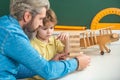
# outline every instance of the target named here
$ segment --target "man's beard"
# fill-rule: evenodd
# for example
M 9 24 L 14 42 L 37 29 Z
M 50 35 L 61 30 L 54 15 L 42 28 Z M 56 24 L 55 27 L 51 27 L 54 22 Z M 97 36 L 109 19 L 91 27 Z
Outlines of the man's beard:
M 29 23 L 24 26 L 23 30 L 30 40 L 36 37 L 37 31 L 36 30 L 30 31 L 29 31 L 31 27 L 30 27 L 32 24 L 31 25 L 32 21 L 29 22 Z
M 26 29 L 28 28 L 25 28 L 23 29 L 25 33 L 28 37 L 30 40 L 36 37 L 36 31 L 32 32 L 30 32 Z

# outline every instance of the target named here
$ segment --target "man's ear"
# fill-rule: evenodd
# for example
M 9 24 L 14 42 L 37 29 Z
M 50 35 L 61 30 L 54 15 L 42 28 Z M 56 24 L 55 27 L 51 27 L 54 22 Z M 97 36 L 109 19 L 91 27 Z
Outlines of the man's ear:
M 31 16 L 30 12 L 26 11 L 28 12 L 25 12 L 23 18 L 24 22 L 29 22 L 32 18 L 32 14 Z

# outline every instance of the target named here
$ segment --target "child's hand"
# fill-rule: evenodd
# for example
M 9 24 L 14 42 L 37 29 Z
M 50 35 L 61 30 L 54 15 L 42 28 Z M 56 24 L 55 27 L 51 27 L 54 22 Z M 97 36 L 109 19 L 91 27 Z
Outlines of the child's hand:
M 62 60 L 66 60 L 68 56 L 68 54 L 62 53 L 58 53 L 60 54 L 56 54 L 52 59 L 53 60 L 57 60 L 55 61 Z
M 56 39 L 59 39 L 64 45 L 68 40 L 69 42 L 69 33 L 65 32 L 63 32 L 59 34 Z

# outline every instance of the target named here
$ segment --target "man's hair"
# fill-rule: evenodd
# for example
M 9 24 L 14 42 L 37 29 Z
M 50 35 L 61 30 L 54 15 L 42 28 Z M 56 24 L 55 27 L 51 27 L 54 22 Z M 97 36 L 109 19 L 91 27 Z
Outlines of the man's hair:
M 15 1 L 11 2 L 10 7 L 10 15 L 14 17 L 18 20 L 21 20 L 25 12 L 28 11 L 34 16 L 39 13 L 40 13 L 42 8 L 45 7 L 47 8 L 45 9 L 49 9 L 50 5 L 49 0 L 13 0 Z
M 50 9 L 46 11 L 46 16 L 43 20 L 43 23 L 44 27 L 47 23 L 51 22 L 55 24 L 56 26 L 57 22 L 57 18 L 55 12 L 51 9 Z

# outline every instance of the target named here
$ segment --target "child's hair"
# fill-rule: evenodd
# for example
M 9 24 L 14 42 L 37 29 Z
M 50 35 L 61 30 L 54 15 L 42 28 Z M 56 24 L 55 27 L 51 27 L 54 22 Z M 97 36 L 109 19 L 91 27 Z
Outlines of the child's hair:
M 44 27 L 47 23 L 51 22 L 55 24 L 56 26 L 57 22 L 57 18 L 55 12 L 51 9 L 49 9 L 48 11 L 47 9 L 46 16 L 43 20 L 43 23 Z

